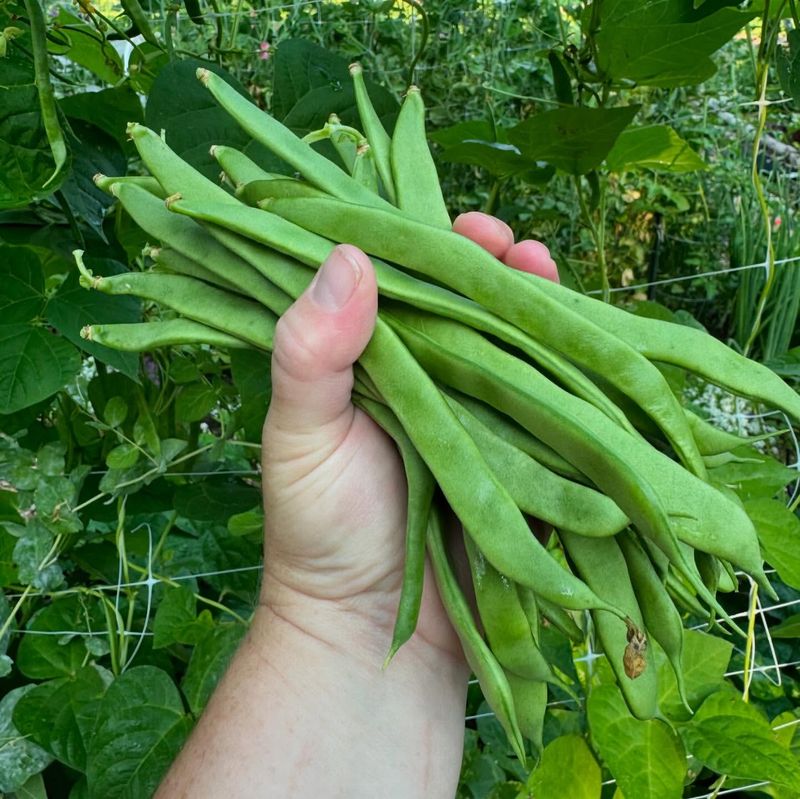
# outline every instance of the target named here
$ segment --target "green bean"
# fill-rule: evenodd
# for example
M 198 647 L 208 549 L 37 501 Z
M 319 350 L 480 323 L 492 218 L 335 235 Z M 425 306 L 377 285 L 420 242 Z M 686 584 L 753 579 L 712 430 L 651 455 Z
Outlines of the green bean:
M 479 681 L 484 695 L 505 731 L 520 761 L 525 762 L 524 745 L 516 717 L 512 693 L 506 676 L 477 630 L 469 607 L 462 593 L 449 561 L 444 539 L 442 520 L 434 507 L 427 530 L 427 547 L 440 597 L 449 619 L 460 640 L 466 660 Z
M 596 536 L 614 535 L 628 525 L 628 519 L 612 500 L 599 492 L 561 477 L 502 439 L 459 404 L 445 394 L 445 398 L 456 416 L 474 440 L 489 465 L 509 492 L 517 505 L 522 511 L 558 527 L 563 527 L 583 535 Z
M 353 179 L 373 192 L 377 195 L 379 192 L 379 184 L 378 175 L 372 152 L 369 144 L 365 142 L 357 147 L 352 170 L 352 175 Z
M 617 539 L 627 565 L 628 573 L 642 613 L 644 625 L 648 633 L 663 649 L 675 675 L 679 696 L 691 714 L 692 710 L 688 702 L 683 671 L 682 659 L 684 632 L 681 618 L 647 554 L 629 532 L 622 532 Z
M 472 540 L 469 531 L 465 530 L 464 541 L 470 567 L 478 611 L 484 632 L 493 654 L 504 670 L 528 680 L 543 681 L 556 681 L 549 665 L 536 644 L 531 627 L 520 603 L 515 584 L 510 581 L 490 564 Z
M 255 303 L 194 279 L 179 275 L 129 272 L 109 277 L 94 276 L 82 263 L 82 251 L 76 250 L 74 254 L 81 274 L 80 282 L 83 287 L 98 290 L 107 294 L 132 295 L 157 302 L 176 311 L 189 319 L 208 325 L 261 349 L 272 350 L 275 326 L 277 319 L 274 314 Z
M 152 29 L 147 15 L 144 11 L 138 0 L 121 0 L 121 5 L 125 14 L 128 16 L 135 25 L 138 32 L 147 42 L 159 50 L 163 50 L 162 46 Z
M 416 86 L 410 86 L 401 107 L 391 140 L 391 164 L 396 196 L 396 205 L 411 218 L 450 231 L 451 222 L 442 194 L 435 164 L 428 146 L 425 130 L 425 110 L 420 91 Z
M 554 291 L 547 281 L 530 276 L 540 290 L 628 344 L 650 360 L 678 366 L 736 394 L 780 409 L 800 421 L 800 396 L 771 369 L 736 352 L 717 339 L 699 330 L 676 323 L 636 316 L 607 303 L 598 302 L 589 297 L 563 289 Z
M 721 570 L 721 565 L 718 559 L 712 555 L 698 550 L 694 552 L 695 561 L 702 579 L 709 590 L 716 593 L 718 588 Z
M 718 590 L 724 593 L 734 592 L 738 590 L 738 579 L 732 566 L 729 562 L 723 559 L 719 559 L 721 570 L 719 575 Z
M 170 213 L 162 202 L 137 185 L 118 184 L 113 187 L 113 192 L 126 210 L 142 229 L 170 246 L 184 256 L 193 260 L 193 256 L 202 253 L 205 263 L 205 269 L 219 275 L 222 280 L 237 285 L 240 291 L 258 301 L 278 314 L 283 312 L 288 305 L 282 292 L 244 261 L 236 257 L 214 240 L 212 236 L 190 220 Z
M 622 613 L 618 609 L 599 600 L 583 583 L 561 567 L 531 534 L 523 516 L 494 474 L 488 467 L 476 446 L 452 413 L 436 387 L 387 324 L 379 317 L 371 340 L 359 360 L 403 426 L 412 442 L 432 472 L 449 503 L 488 560 L 496 569 L 516 582 L 532 587 L 545 597 L 573 609 L 601 607 L 613 613 Z M 407 388 L 414 385 L 413 395 Z
M 149 321 L 145 323 L 98 324 L 84 326 L 80 333 L 81 337 L 89 341 L 108 346 L 116 350 L 131 352 L 147 352 L 164 346 L 206 344 L 221 348 L 246 348 L 251 345 L 238 338 L 203 324 L 184 318 L 162 321 Z
M 483 426 L 491 429 L 505 441 L 552 471 L 573 481 L 587 482 L 587 478 L 579 470 L 509 417 L 489 405 L 445 385 L 442 389 L 449 404 L 455 403 L 470 414 L 465 417 L 467 426 L 471 417 L 475 417 Z
M 353 399 L 396 443 L 403 459 L 408 489 L 404 572 L 398 611 L 389 652 L 384 662 L 384 669 L 398 650 L 412 635 L 416 628 L 422 597 L 425 566 L 425 539 L 435 486 L 434 478 L 403 429 L 388 407 L 361 397 Z
M 292 166 L 308 181 L 331 195 L 357 203 L 369 204 L 391 208 L 386 202 L 362 186 L 329 160 L 312 149 L 310 145 L 300 140 L 284 126 L 262 111 L 219 76 L 202 68 L 197 70 L 197 77 L 209 90 L 217 101 L 246 132 Z
M 557 629 L 573 642 L 578 643 L 582 642 L 584 638 L 583 632 L 578 626 L 568 611 L 558 605 L 547 600 L 538 595 L 534 597 L 542 615 Z
M 637 630 L 641 631 L 643 627 L 642 614 L 633 589 L 624 557 L 614 538 L 590 539 L 560 530 L 559 537 L 578 572 L 597 593 L 624 610 Z M 657 710 L 657 670 L 650 664 L 646 664 L 641 672 L 634 677 L 629 676 L 630 666 L 624 662 L 630 641 L 630 625 L 614 616 L 599 611 L 591 613 L 605 654 L 608 659 L 627 704 L 634 716 L 640 719 L 649 719 L 655 717 Z
M 50 77 L 50 68 L 47 47 L 47 26 L 40 0 L 23 0 L 30 25 L 31 43 L 33 53 L 34 79 L 39 101 L 39 108 L 43 125 L 55 166 L 53 173 L 43 185 L 45 189 L 58 176 L 67 160 L 68 155 L 66 144 L 60 122 L 58 109 Z
M 267 180 L 277 176 L 263 169 L 248 157 L 235 148 L 222 145 L 213 145 L 210 149 L 210 154 L 217 162 L 234 187 L 260 180 Z
M 270 210 L 308 230 L 340 242 L 345 241 L 356 245 L 371 255 L 396 261 L 406 268 L 445 283 L 507 321 L 513 323 L 567 358 L 591 370 L 601 364 L 614 364 L 605 375 L 618 389 L 636 401 L 659 425 L 687 467 L 699 476 L 706 477 L 706 472 L 682 409 L 659 370 L 618 337 L 611 335 L 538 288 L 544 280 L 532 281 L 528 275 L 506 267 L 475 243 L 465 238 L 380 209 L 354 206 L 334 199 L 273 200 Z
M 724 613 L 699 579 L 693 563 L 688 563 L 677 546 L 675 536 L 697 548 L 725 557 L 751 574 L 768 591 L 754 526 L 742 509 L 713 487 L 690 474 L 673 461 L 618 427 L 592 406 L 563 391 L 526 364 L 485 340 L 477 332 L 451 321 L 421 314 L 403 314 L 395 310 L 387 317 L 429 373 L 437 379 L 486 402 L 510 416 L 583 471 L 618 504 L 639 529 L 654 540 L 686 574 L 705 601 Z
M 543 737 L 544 721 L 547 707 L 548 689 L 546 683 L 527 680 L 507 671 L 506 675 L 511 691 L 519 728 L 522 734 L 531 743 L 536 759 L 540 758 L 543 747 Z
M 167 194 L 159 182 L 154 178 L 150 176 L 135 176 L 111 177 L 98 173 L 93 176 L 93 181 L 99 188 L 107 193 L 112 194 L 113 186 L 119 184 L 130 184 L 138 186 L 146 190 L 151 194 L 161 199 L 166 198 Z
M 264 199 L 271 199 L 275 197 L 328 197 L 325 193 L 306 182 L 285 177 L 260 180 L 241 185 L 236 192 L 236 197 L 251 206 L 259 206 Z
M 362 126 L 366 137 L 374 154 L 375 163 L 382 186 L 389 201 L 394 205 L 396 200 L 391 163 L 391 140 L 375 110 L 368 93 L 364 79 L 361 64 L 354 63 L 348 68 L 352 77 L 357 106 Z
M 152 248 L 148 254 L 155 261 L 154 271 L 164 271 L 196 278 L 233 293 L 240 294 L 244 293 L 240 287 L 196 261 L 169 247 Z

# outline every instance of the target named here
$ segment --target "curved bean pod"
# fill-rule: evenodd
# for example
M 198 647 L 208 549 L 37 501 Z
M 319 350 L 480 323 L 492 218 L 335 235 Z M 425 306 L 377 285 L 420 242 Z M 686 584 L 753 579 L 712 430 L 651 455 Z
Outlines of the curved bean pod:
M 440 597 L 452 625 L 458 636 L 468 663 L 480 682 L 483 693 L 504 729 L 520 761 L 525 762 L 524 743 L 518 726 L 511 689 L 506 676 L 477 630 L 469 607 L 462 593 L 449 561 L 443 533 L 443 525 L 435 507 L 431 514 L 427 532 L 427 547 Z
M 519 728 L 522 734 L 530 742 L 536 759 L 540 757 L 543 747 L 543 733 L 544 721 L 547 707 L 548 689 L 546 683 L 528 680 L 506 671 L 506 675 L 511 691 Z
M 282 177 L 266 171 L 259 166 L 251 159 L 235 148 L 222 145 L 213 145 L 210 149 L 210 154 L 217 162 L 234 187 L 246 184 L 255 181 L 272 179 L 276 177 Z
M 221 348 L 249 348 L 251 344 L 219 330 L 189 319 L 180 318 L 166 321 L 151 321 L 144 323 L 99 324 L 82 327 L 80 334 L 84 339 L 126 352 L 148 352 L 164 346 L 206 344 Z

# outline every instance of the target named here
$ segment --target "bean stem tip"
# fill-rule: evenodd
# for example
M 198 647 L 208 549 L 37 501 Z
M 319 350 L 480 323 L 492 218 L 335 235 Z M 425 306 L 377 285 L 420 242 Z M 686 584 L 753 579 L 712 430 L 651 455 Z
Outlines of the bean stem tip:
M 196 72 L 196 76 L 201 83 L 205 86 L 208 82 L 210 78 L 211 74 L 209 70 L 205 68 L 198 68 Z

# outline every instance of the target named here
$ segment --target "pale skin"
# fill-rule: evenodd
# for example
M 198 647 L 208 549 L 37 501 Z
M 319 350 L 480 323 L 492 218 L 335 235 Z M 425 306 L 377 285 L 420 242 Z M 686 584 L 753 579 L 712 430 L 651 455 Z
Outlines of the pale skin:
M 368 258 L 355 247 L 341 245 L 335 249 L 309 288 L 282 317 L 276 334 L 272 368 L 273 394 L 263 433 L 263 483 L 265 507 L 265 568 L 261 596 L 249 632 L 191 736 L 156 794 L 156 799 L 248 799 L 280 797 L 452 799 L 456 790 L 462 753 L 466 688 L 469 672 L 459 644 L 442 607 L 431 575 L 427 573 L 417 632 L 384 671 L 381 666 L 389 646 L 402 577 L 406 489 L 402 463 L 389 437 L 351 403 L 352 367 L 369 340 L 378 308 L 375 275 Z M 472 239 L 509 266 L 557 280 L 556 268 L 545 245 L 532 240 L 515 243 L 506 224 L 474 211 L 456 218 L 453 230 Z

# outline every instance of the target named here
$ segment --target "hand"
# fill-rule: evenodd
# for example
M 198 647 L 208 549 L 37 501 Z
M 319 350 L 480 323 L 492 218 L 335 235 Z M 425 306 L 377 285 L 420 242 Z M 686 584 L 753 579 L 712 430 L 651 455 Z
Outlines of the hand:
M 368 416 L 350 403 L 353 381 L 352 366 L 366 346 L 374 326 L 377 304 L 375 276 L 369 260 L 356 248 L 345 245 L 336 248 L 307 291 L 278 322 L 273 360 L 273 395 L 263 437 L 263 478 L 266 515 L 265 573 L 263 603 L 312 635 L 325 638 L 327 630 L 318 628 L 305 600 L 321 600 L 355 620 L 367 636 L 368 656 L 380 663 L 389 646 L 402 577 L 406 495 L 403 466 L 391 440 Z M 456 218 L 453 230 L 472 239 L 509 266 L 557 280 L 557 271 L 546 247 L 538 241 L 513 242 L 513 235 L 506 223 L 475 211 Z M 401 651 L 428 648 L 445 657 L 460 659 L 460 646 L 440 604 L 431 576 L 427 573 L 417 633 Z

